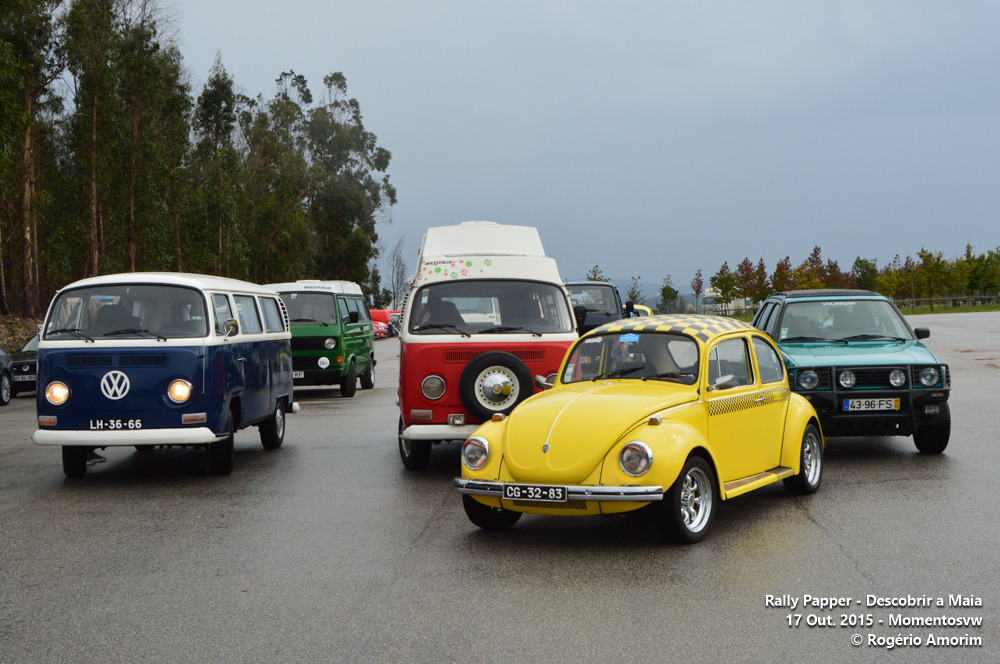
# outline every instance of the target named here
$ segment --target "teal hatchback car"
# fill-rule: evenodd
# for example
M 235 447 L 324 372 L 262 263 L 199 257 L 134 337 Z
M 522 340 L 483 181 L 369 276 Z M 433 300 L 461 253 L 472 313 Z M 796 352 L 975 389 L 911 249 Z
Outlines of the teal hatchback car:
M 949 441 L 951 424 L 949 407 L 950 377 L 948 365 L 940 362 L 920 340 L 930 336 L 927 328 L 912 329 L 892 302 L 878 293 L 861 290 L 803 290 L 777 293 L 767 298 L 753 320 L 753 325 L 769 334 L 779 347 L 788 370 L 791 388 L 811 401 L 819 416 L 824 436 L 912 436 L 917 449 L 924 453 L 942 453 Z

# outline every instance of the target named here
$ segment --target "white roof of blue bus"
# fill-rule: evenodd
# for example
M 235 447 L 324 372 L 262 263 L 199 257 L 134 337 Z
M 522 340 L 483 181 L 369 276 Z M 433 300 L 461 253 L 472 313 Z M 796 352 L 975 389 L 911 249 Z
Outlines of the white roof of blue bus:
M 267 284 L 266 287 L 279 292 L 294 292 L 317 291 L 351 294 L 362 294 L 362 289 L 357 283 L 348 281 L 338 280 L 299 280 L 294 282 L 290 282 Z
M 420 251 L 421 260 L 425 261 L 437 257 L 481 255 L 537 256 L 546 256 L 537 229 L 533 227 L 500 224 L 490 221 L 468 221 L 461 224 L 428 228 L 424 236 Z
M 240 280 L 222 277 L 189 273 L 159 272 L 135 272 L 131 273 L 112 274 L 86 278 L 66 285 L 60 290 L 82 287 L 125 283 L 136 284 L 140 283 L 187 286 L 204 290 L 237 291 L 241 292 L 267 294 L 274 295 L 275 291 L 267 287 Z

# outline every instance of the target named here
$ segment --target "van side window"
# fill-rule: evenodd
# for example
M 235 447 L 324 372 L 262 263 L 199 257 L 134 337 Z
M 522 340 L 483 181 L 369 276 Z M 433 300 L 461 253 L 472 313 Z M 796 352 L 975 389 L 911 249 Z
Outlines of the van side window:
M 243 333 L 254 334 L 262 332 L 262 328 L 255 304 L 255 297 L 248 295 L 234 295 L 235 302 L 240 325 L 240 331 Z
M 226 320 L 233 318 L 232 310 L 227 295 L 217 293 L 212 295 L 213 306 L 215 313 L 215 328 L 216 334 L 221 336 L 225 334 L 223 327 Z
M 359 313 L 359 322 L 371 322 L 369 311 L 362 300 L 358 299 L 357 302 Z
M 278 304 L 274 298 L 266 297 L 259 298 L 264 315 L 267 332 L 284 332 L 284 325 Z
M 357 314 L 359 321 L 364 319 L 361 316 L 360 309 L 358 305 L 358 300 L 355 298 L 345 298 L 346 306 L 348 312 L 348 316 L 343 316 L 343 309 L 342 312 L 342 319 L 345 324 L 350 322 L 350 314 L 353 313 Z
M 342 324 L 346 324 L 349 323 L 349 313 L 347 301 L 346 299 L 337 297 L 337 301 L 338 303 L 340 316 Z

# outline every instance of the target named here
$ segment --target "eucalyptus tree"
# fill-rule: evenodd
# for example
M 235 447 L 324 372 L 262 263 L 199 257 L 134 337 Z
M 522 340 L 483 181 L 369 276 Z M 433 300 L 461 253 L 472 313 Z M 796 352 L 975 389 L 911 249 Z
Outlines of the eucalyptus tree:
M 86 273 L 99 275 L 105 242 L 104 229 L 107 210 L 113 209 L 114 185 L 110 169 L 115 160 L 114 138 L 119 109 L 116 103 L 114 53 L 118 46 L 119 26 L 125 0 L 72 0 L 64 19 L 68 68 L 73 77 L 75 113 L 70 116 L 75 166 L 85 173 L 88 232 L 88 253 Z
M 364 128 L 360 106 L 356 99 L 347 98 L 347 84 L 344 75 L 338 72 L 324 77 L 324 102 L 311 110 L 306 123 L 306 133 L 313 174 L 308 206 L 312 227 L 317 273 L 322 278 L 348 279 L 362 284 L 368 281 L 369 264 L 377 255 L 377 222 L 396 201 L 396 189 L 390 184 L 387 172 L 391 156 L 389 151 L 377 145 L 377 137 Z
M 247 206 L 243 214 L 244 230 L 249 239 L 245 242 L 247 262 L 243 276 L 257 282 L 285 281 L 310 275 L 312 263 L 309 219 L 306 209 L 310 172 L 305 150 L 304 121 L 312 97 L 305 78 L 292 72 L 284 72 L 276 81 L 278 88 L 275 97 L 265 103 L 261 97 L 246 104 L 239 114 L 239 124 L 245 151 L 245 171 L 243 204 Z
M 221 55 L 217 55 L 206 83 L 195 105 L 192 122 L 195 141 L 192 159 L 192 175 L 199 185 L 194 194 L 190 211 L 189 246 L 194 255 L 189 257 L 195 269 L 227 276 L 232 274 L 232 256 L 239 256 L 241 237 L 238 211 L 240 194 L 239 187 L 243 178 L 242 158 L 233 141 L 239 107 L 247 100 L 241 100 L 235 92 L 233 79 L 222 65 Z
M 8 240 L 16 234 L 20 236 L 20 290 L 24 295 L 25 314 L 35 315 L 39 304 L 38 241 L 38 220 L 37 201 L 43 184 L 39 183 L 39 117 L 41 113 L 58 105 L 58 101 L 51 93 L 51 85 L 63 70 L 59 51 L 60 33 L 53 12 L 61 4 L 59 0 L 6 0 L 0 7 L 0 131 L 0 266 L 5 263 Z M 0 267 L 0 311 L 8 312 L 6 276 Z

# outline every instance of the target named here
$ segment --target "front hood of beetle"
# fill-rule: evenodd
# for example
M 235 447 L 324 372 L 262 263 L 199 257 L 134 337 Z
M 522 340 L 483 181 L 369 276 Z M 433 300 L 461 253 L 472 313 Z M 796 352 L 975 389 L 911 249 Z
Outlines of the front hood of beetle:
M 657 381 L 622 380 L 602 383 L 577 383 L 540 394 L 518 405 L 508 418 L 504 439 L 504 467 L 514 481 L 532 483 L 581 484 L 600 465 L 611 448 L 633 425 L 666 408 L 695 400 L 697 395 L 693 387 Z

